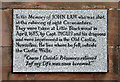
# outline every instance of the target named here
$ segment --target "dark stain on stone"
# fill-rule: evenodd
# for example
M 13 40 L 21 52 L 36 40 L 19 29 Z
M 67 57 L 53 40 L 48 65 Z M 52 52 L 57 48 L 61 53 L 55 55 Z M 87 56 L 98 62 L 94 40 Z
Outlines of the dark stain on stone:
M 7 79 L 8 81 L 9 79 L 9 77 L 11 72 L 8 72 Z
M 118 57 L 117 52 L 117 48 L 115 48 L 117 47 L 113 48 L 113 57 L 112 55 L 113 59 L 113 72 L 116 74 L 118 74 Z

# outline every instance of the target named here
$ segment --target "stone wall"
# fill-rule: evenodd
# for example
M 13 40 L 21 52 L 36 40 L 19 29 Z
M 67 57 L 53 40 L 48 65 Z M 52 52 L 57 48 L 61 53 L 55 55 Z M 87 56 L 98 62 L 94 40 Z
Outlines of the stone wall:
M 120 36 L 119 34 L 120 30 L 118 26 L 120 18 L 119 14 L 120 14 L 117 9 L 120 4 L 119 4 L 116 2 L 96 2 L 87 3 L 89 2 L 51 2 L 47 3 L 49 2 L 5 2 L 3 3 L 2 4 L 2 9 L 0 9 L 2 12 L 2 45 L 0 45 L 0 48 L 2 52 L 2 80 L 119 80 L 120 82 L 119 76 L 120 72 L 119 70 L 120 66 L 119 68 L 120 61 L 119 63 L 120 57 L 120 47 L 119 49 L 120 41 L 119 43 Z M 106 73 L 28 73 L 30 74 L 24 73 L 25 74 L 21 73 L 17 74 L 18 73 L 12 73 L 12 56 L 13 52 L 12 49 L 13 45 L 12 44 L 13 32 L 12 19 L 13 21 L 12 14 L 12 10 L 17 8 L 18 9 L 30 9 L 55 10 L 70 10 L 89 9 L 108 9 L 108 35 L 107 40 L 108 46 L 108 72 Z

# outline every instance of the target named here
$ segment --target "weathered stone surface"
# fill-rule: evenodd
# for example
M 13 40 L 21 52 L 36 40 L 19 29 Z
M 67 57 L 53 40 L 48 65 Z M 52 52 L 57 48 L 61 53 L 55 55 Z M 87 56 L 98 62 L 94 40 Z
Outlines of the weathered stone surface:
M 11 72 L 11 66 L 2 66 L 2 80 L 9 80 L 9 76 L 11 75 L 9 75 Z
M 0 47 L 2 44 L 2 10 L 0 10 Z
M 0 46 L 12 46 L 12 10 L 8 9 L 4 10 L 2 12 L 2 45 Z
M 118 7 L 118 3 L 116 2 L 105 2 L 107 3 L 101 2 L 95 2 L 97 3 L 93 2 L 89 3 L 91 2 L 80 2 L 82 3 L 78 2 L 32 2 L 34 3 L 28 2 L 16 2 L 12 3 L 14 2 L 9 3 L 11 2 L 6 3 L 8 2 L 4 2 L 2 3 L 2 7 L 3 9 L 12 8 L 33 8 L 48 9 L 71 9 L 69 10 L 76 9 L 90 9 L 101 8 L 99 9 L 104 8 L 117 8 Z
M 2 66 L 11 66 L 12 62 L 12 53 L 11 49 L 13 48 L 10 47 L 3 47 L 2 50 Z
M 2 56 L 2 79 L 4 80 L 8 80 L 9 76 L 10 71 L 11 73 L 12 63 L 11 65 L 12 61 L 11 63 L 12 59 L 12 56 L 11 58 L 12 54 L 11 51 L 11 47 L 1 47 L 0 49 L 2 49 L 0 53 L 3 53 L 1 54 Z
M 12 74 L 10 71 L 9 75 L 8 80 L 28 80 L 26 76 L 26 74 Z
M 118 45 L 118 11 L 116 10 L 109 10 L 108 13 L 108 47 L 113 46 L 114 47 Z
M 119 11 L 118 9 L 118 40 L 119 44 L 117 48 L 118 56 L 118 76 L 120 77 L 120 1 L 118 4 Z M 120 78 L 118 78 L 119 82 L 120 80 Z

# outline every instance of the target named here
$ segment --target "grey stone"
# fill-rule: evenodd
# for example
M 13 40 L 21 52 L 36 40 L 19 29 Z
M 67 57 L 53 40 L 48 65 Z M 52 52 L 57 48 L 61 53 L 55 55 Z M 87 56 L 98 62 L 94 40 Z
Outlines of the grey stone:
M 105 9 L 89 10 L 49 10 L 29 9 L 14 9 L 13 12 L 13 72 L 107 72 L 107 10 Z

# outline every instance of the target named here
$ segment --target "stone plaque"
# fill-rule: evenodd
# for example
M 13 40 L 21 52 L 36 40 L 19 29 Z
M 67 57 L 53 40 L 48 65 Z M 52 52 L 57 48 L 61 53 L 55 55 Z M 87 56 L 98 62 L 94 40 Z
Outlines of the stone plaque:
M 30 9 L 14 9 L 13 12 L 13 72 L 107 72 L 107 10 L 105 9 L 89 10 L 50 10 Z

